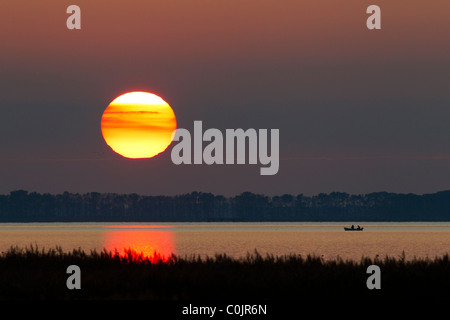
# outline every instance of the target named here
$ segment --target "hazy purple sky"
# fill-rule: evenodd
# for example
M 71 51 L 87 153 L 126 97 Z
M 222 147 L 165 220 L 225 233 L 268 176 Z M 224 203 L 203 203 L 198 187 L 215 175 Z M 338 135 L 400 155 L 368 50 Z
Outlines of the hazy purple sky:
M 333 192 L 365 193 L 377 191 L 427 193 L 450 188 L 450 4 L 448 0 L 402 2 L 381 0 L 373 2 L 352 0 L 342 3 L 332 0 L 311 1 L 241 0 L 237 1 L 207 0 L 137 1 L 100 0 L 52 1 L 15 0 L 0 2 L 0 40 L 0 194 L 19 189 L 40 192 L 106 192 L 152 194 L 175 194 L 198 191 L 232 195 L 246 191 L 269 194 Z M 179 127 L 191 129 L 195 120 L 202 120 L 205 128 L 260 128 L 280 130 L 280 170 L 276 176 L 259 176 L 259 165 L 174 165 L 170 159 L 170 148 L 154 159 L 130 160 L 118 156 L 105 144 L 100 131 L 101 115 L 109 103 L 120 94 L 135 90 L 150 91 L 163 97 L 174 109 Z M 366 28 L 366 8 L 371 4 L 380 5 L 382 12 L 382 29 L 370 31 Z M 66 27 L 66 7 L 72 4 L 78 4 L 82 11 L 82 29 L 69 31 Z

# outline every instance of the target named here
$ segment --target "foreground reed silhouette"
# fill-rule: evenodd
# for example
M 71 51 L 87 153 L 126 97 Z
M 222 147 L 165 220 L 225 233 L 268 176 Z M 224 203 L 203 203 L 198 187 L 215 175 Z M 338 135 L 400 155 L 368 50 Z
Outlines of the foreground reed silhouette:
M 155 253 L 151 258 L 130 250 L 125 250 L 123 254 L 105 251 L 87 253 L 79 248 L 66 253 L 59 247 L 46 250 L 32 246 L 24 248 L 13 247 L 0 255 L 0 299 L 122 299 L 181 300 L 193 299 L 214 300 L 249 300 L 348 299 L 446 299 L 450 298 L 450 269 L 449 254 L 434 258 L 406 260 L 404 255 L 396 258 L 391 257 L 375 258 L 362 257 L 360 261 L 343 260 L 338 258 L 334 260 L 325 260 L 320 257 L 309 255 L 305 257 L 298 255 L 276 256 L 272 255 L 262 256 L 257 251 L 239 259 L 230 257 L 225 254 L 218 254 L 213 257 L 202 257 L 198 256 L 182 257 L 177 256 L 163 257 Z M 374 264 L 381 268 L 381 290 L 369 290 L 366 285 L 367 277 L 367 267 Z M 68 265 L 78 265 L 81 270 L 81 290 L 69 290 L 66 285 L 66 281 L 69 276 L 66 272 Z

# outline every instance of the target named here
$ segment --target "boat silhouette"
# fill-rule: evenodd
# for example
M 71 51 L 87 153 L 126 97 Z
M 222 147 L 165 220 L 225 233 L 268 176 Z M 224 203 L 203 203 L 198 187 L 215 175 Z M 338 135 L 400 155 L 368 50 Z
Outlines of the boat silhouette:
M 353 225 L 350 227 L 344 227 L 344 230 L 347 231 L 361 231 L 365 228 L 358 226 L 356 229 Z

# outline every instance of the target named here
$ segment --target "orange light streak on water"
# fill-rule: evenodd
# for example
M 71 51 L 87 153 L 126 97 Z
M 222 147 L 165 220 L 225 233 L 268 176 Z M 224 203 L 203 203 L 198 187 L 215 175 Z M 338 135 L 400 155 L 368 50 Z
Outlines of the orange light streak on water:
M 104 233 L 104 249 L 109 252 L 116 253 L 123 258 L 127 257 L 141 259 L 147 259 L 153 262 L 162 261 L 167 262 L 175 252 L 174 235 L 172 232 L 164 230 L 148 230 L 149 226 L 138 226 L 133 230 L 129 230 L 134 226 L 127 226 L 125 230 L 123 226 L 118 226 L 116 227 L 108 227 L 113 230 Z M 162 227 L 162 229 L 166 229 L 168 227 Z

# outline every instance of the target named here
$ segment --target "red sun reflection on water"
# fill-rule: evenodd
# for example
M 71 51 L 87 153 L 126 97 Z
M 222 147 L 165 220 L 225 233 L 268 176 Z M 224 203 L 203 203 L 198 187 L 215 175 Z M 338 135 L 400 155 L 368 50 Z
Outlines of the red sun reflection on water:
M 104 233 L 104 248 L 113 253 L 117 252 L 121 258 L 130 256 L 134 258 L 141 258 L 148 259 L 153 262 L 160 260 L 164 262 L 168 261 L 173 253 L 175 255 L 174 234 L 170 230 L 171 227 L 159 226 L 109 226 L 104 228 L 110 229 Z

